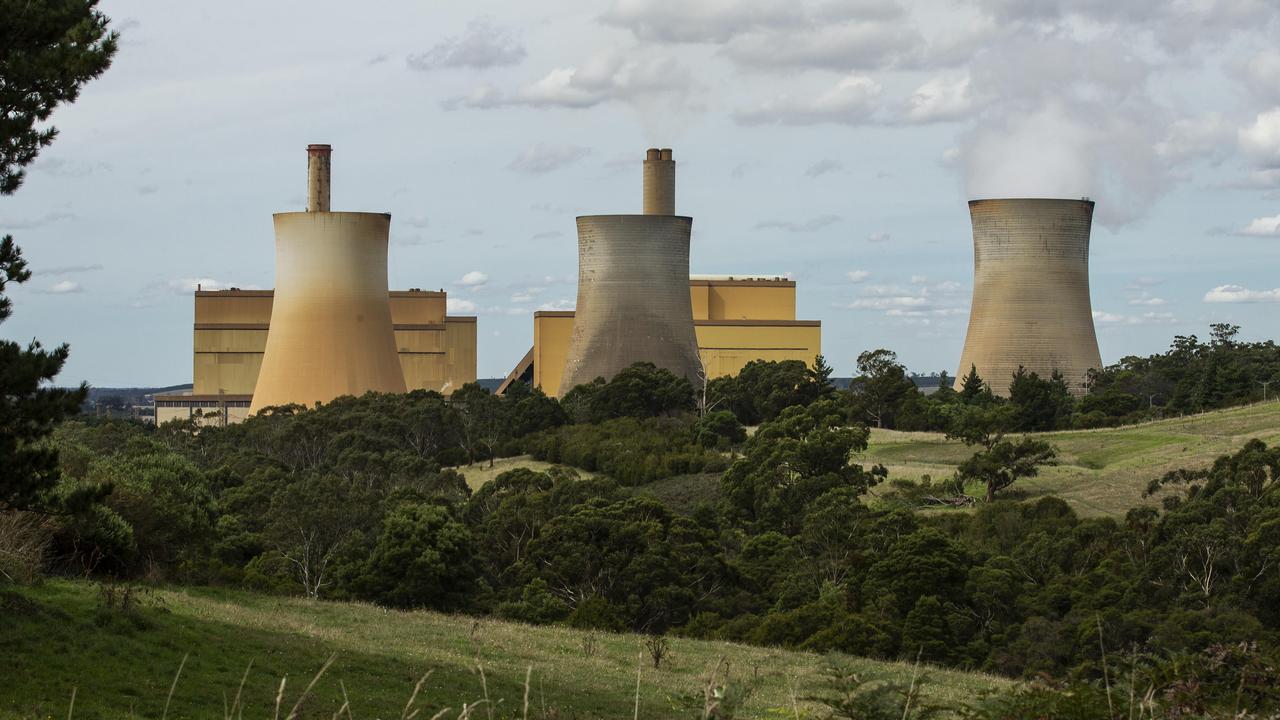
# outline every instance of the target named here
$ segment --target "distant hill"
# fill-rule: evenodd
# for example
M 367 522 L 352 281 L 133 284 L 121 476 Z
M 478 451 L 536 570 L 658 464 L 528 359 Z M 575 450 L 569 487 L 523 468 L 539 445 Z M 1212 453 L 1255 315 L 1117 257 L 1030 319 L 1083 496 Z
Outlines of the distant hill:
M 87 402 L 88 406 L 128 407 L 138 405 L 150 405 L 152 395 L 159 394 L 189 392 L 192 388 L 192 384 L 187 384 L 158 387 L 90 387 Z

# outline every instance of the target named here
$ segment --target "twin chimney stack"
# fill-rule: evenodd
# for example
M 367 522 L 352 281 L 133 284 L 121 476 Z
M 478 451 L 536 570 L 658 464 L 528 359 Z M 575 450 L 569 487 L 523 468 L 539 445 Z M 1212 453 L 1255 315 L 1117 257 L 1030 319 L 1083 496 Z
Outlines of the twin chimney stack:
M 675 163 L 671 149 L 649 148 L 643 166 L 643 215 L 675 215 Z
M 331 158 L 332 149 L 330 144 L 311 144 L 307 146 L 308 164 L 307 212 L 330 212 L 330 192 Z

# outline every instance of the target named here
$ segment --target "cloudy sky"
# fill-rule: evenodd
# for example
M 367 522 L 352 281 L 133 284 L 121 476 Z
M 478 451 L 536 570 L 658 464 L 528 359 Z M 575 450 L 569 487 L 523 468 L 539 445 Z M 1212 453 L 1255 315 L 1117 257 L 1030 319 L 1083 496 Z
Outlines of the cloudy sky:
M 850 374 L 857 352 L 893 347 L 913 371 L 955 371 L 966 327 L 973 264 L 966 199 L 1003 196 L 1090 197 L 1098 202 L 1092 249 L 1092 296 L 1104 361 L 1161 351 L 1175 334 L 1206 334 L 1209 322 L 1235 321 L 1251 339 L 1275 338 L 1280 327 L 1280 49 L 1280 6 L 1273 0 L 610 0 L 215 3 L 102 0 L 123 38 L 114 67 L 53 119 L 63 134 L 41 157 L 17 195 L 0 199 L 0 228 L 17 236 L 35 272 L 0 335 L 73 346 L 63 379 L 107 386 L 189 382 L 193 287 L 271 287 L 273 274 L 272 212 L 304 209 L 306 143 L 334 144 L 333 209 L 392 212 L 391 286 L 448 289 L 453 313 L 480 315 L 480 376 L 503 376 L 532 343 L 532 311 L 573 306 L 576 271 L 575 214 L 638 212 L 642 151 L 650 146 L 674 147 L 679 166 L 677 211 L 694 216 L 693 273 L 790 274 L 799 284 L 799 317 L 824 321 L 824 350 L 839 374 Z

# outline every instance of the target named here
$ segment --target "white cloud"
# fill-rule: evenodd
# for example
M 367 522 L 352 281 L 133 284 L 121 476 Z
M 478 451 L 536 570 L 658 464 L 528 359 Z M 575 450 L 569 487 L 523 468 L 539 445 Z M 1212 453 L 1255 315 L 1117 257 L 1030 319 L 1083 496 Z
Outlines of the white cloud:
M 1257 115 L 1253 124 L 1238 131 L 1238 138 L 1241 149 L 1248 158 L 1261 168 L 1268 169 L 1280 168 L 1280 106 Z
M 411 70 L 424 71 L 446 68 L 469 68 L 482 69 L 517 64 L 526 57 L 526 49 L 508 29 L 498 26 L 492 18 L 481 17 L 472 20 L 462 35 L 447 38 L 423 53 L 410 55 L 406 59 L 406 64 Z
M 867 76 L 852 74 L 841 79 L 832 87 L 815 98 L 797 98 L 789 94 L 781 94 L 751 110 L 737 112 L 734 116 L 739 124 L 751 126 L 772 124 L 793 125 L 812 125 L 826 123 L 853 125 L 870 123 L 877 108 L 882 89 L 880 84 Z
M 1147 292 L 1143 292 L 1138 295 L 1129 299 L 1128 304 L 1132 306 L 1162 306 L 1167 304 L 1166 300 L 1162 298 L 1154 296 Z
M 932 78 L 917 88 L 907 102 L 903 116 L 906 121 L 913 123 L 928 123 L 960 120 L 969 116 L 974 109 L 975 103 L 970 91 L 971 79 L 967 73 L 961 76 L 951 77 L 941 76 Z
M 488 275 L 480 271 L 473 271 L 466 272 L 457 282 L 457 285 L 465 287 L 479 287 L 485 285 L 489 279 Z
M 575 304 L 572 300 L 560 299 L 555 301 L 542 304 L 536 309 L 540 311 L 571 311 L 575 309 Z
M 45 294 L 69 294 L 82 292 L 82 288 L 80 284 L 74 281 L 68 280 L 62 280 L 46 288 L 33 290 L 35 292 Z
M 889 284 L 868 285 L 861 288 L 858 298 L 849 303 L 836 306 L 845 309 L 882 312 L 884 316 L 915 325 L 932 325 L 934 321 L 963 315 L 968 312 L 963 303 L 964 285 L 951 281 L 930 284 L 927 278 L 921 275 L 911 277 L 911 285 L 907 287 Z
M 1216 287 L 1205 294 L 1203 301 L 1207 303 L 1271 303 L 1280 302 L 1280 288 L 1268 290 L 1251 290 L 1239 285 L 1229 284 Z
M 508 164 L 508 169 L 532 175 L 542 175 L 570 165 L 590 154 L 590 150 L 585 147 L 570 145 L 551 145 L 543 143 L 539 143 L 526 150 Z
M 1091 313 L 1096 324 L 1106 326 L 1126 326 L 1156 324 L 1169 324 L 1177 322 L 1173 313 L 1148 312 L 1137 315 L 1125 315 L 1096 310 Z
M 863 283 L 871 277 L 871 272 L 864 270 L 855 270 L 847 273 L 847 277 L 851 282 L 856 284 Z
M 868 236 L 867 241 L 874 243 L 881 243 L 888 242 L 892 237 L 890 233 L 886 232 L 875 232 Z
M 462 313 L 475 313 L 477 310 L 477 304 L 473 301 L 466 299 L 460 299 L 450 297 L 446 299 L 446 311 L 451 314 Z
M 1238 231 L 1238 235 L 1253 237 L 1280 237 L 1280 215 L 1258 218 L 1254 220 L 1246 227 Z

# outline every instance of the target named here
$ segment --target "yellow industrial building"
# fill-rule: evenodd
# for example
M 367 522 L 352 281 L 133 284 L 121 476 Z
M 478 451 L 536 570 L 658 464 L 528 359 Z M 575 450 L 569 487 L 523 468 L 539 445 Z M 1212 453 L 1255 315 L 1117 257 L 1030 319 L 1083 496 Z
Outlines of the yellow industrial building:
M 699 356 L 708 378 L 736 374 L 752 360 L 799 360 L 812 364 L 821 351 L 821 321 L 796 320 L 796 282 L 779 277 L 753 277 L 692 275 L 689 282 Z M 534 313 L 534 345 L 504 381 L 498 392 L 503 392 L 512 382 L 523 381 L 540 388 L 550 396 L 559 396 L 575 315 L 574 311 L 542 311 Z
M 193 387 L 190 395 L 156 395 L 156 423 L 188 418 L 198 410 L 213 423 L 237 422 L 247 417 L 266 346 L 274 293 L 269 290 L 234 290 L 196 290 L 194 301 L 194 342 Z M 434 390 L 446 394 L 477 379 L 477 322 L 474 316 L 451 316 L 446 313 L 447 292 L 413 289 L 389 292 L 393 330 L 406 388 Z

